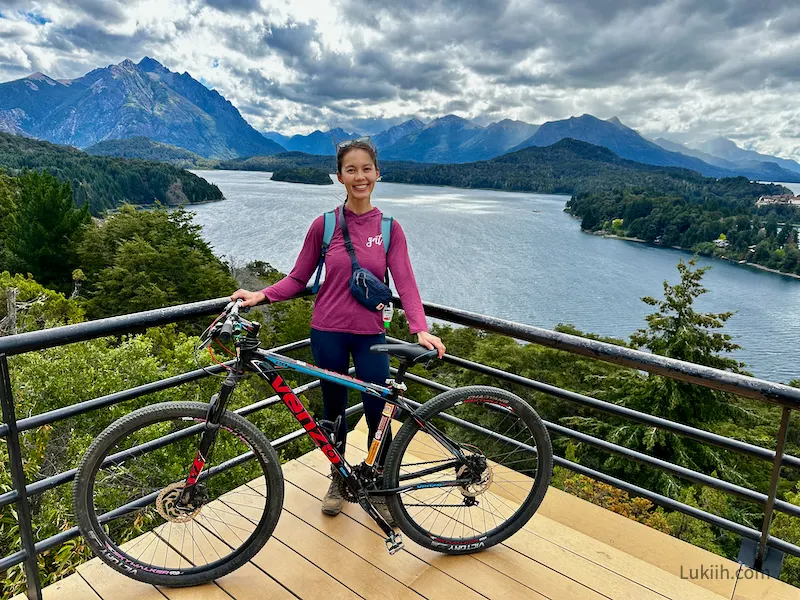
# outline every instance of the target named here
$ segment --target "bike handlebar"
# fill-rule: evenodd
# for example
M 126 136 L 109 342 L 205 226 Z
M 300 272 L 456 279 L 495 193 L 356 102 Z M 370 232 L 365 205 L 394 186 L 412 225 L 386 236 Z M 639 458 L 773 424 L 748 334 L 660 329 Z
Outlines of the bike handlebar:
M 233 332 L 234 322 L 239 320 L 239 310 L 242 299 L 236 299 L 227 305 L 222 314 L 228 313 L 218 336 L 221 342 L 226 343 L 230 341 Z

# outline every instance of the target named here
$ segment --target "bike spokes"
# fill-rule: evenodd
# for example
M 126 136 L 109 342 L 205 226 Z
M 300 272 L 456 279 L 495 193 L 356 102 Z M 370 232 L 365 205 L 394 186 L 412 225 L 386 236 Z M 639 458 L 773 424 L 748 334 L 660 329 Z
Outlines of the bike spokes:
M 397 480 L 400 486 L 416 484 L 421 488 L 400 493 L 400 501 L 411 523 L 431 539 L 447 545 L 479 545 L 481 541 L 502 529 L 534 492 L 538 470 L 536 442 L 528 424 L 512 409 L 498 406 L 473 397 L 469 402 L 460 402 L 440 412 L 432 423 L 437 430 L 429 432 L 418 430 L 404 447 Z M 467 423 L 471 428 L 456 424 L 455 419 Z M 458 447 L 457 457 L 452 450 L 454 444 Z M 453 481 L 461 481 L 461 485 L 454 485 Z
M 188 572 L 225 560 L 254 533 L 255 525 L 240 517 L 239 508 L 264 511 L 266 498 L 245 484 L 262 473 L 259 462 L 252 459 L 251 446 L 243 439 L 223 426 L 219 431 L 211 461 L 205 464 L 201 473 L 193 474 L 197 481 L 191 505 L 179 501 L 187 478 L 187 465 L 192 465 L 199 444 L 200 432 L 189 429 L 197 424 L 197 420 L 176 418 L 144 427 L 119 440 L 109 451 L 104 465 L 100 467 L 95 478 L 92 499 L 95 515 L 111 513 L 109 517 L 99 517 L 110 543 L 108 551 L 135 568 L 154 573 L 175 571 Z M 125 457 L 131 450 L 154 442 L 168 433 L 179 439 L 143 454 L 133 452 L 131 457 Z

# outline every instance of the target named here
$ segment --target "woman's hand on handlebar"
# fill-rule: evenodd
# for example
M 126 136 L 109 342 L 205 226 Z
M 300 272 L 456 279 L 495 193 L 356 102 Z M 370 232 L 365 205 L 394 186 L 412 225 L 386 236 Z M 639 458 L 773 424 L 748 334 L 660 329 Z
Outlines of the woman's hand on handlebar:
M 241 299 L 243 300 L 240 304 L 241 307 L 247 307 L 254 306 L 266 300 L 266 297 L 264 293 L 260 291 L 250 291 L 242 289 L 239 289 L 230 296 L 231 300 Z

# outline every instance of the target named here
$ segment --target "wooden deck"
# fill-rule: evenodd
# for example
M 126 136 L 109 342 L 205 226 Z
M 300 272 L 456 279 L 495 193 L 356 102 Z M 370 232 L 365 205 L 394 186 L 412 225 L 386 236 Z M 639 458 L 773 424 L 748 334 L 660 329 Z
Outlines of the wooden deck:
M 317 450 L 285 465 L 286 491 L 283 514 L 272 538 L 252 561 L 235 572 L 211 584 L 190 588 L 158 588 L 128 579 L 94 559 L 79 567 L 77 573 L 43 590 L 45 600 L 205 600 L 308 599 L 333 600 L 382 598 L 387 600 L 452 599 L 529 599 L 700 600 L 800 600 L 800 590 L 770 578 L 754 579 L 754 573 L 727 560 L 559 491 L 551 487 L 541 508 L 525 528 L 499 546 L 477 554 L 455 558 L 428 551 L 406 539 L 406 549 L 391 557 L 386 551 L 380 532 L 358 505 L 348 504 L 336 519 L 321 514 L 319 503 L 328 486 L 328 462 Z M 360 427 L 348 439 L 348 461 L 362 461 L 367 440 Z M 689 574 L 702 567 L 723 577 L 689 580 Z

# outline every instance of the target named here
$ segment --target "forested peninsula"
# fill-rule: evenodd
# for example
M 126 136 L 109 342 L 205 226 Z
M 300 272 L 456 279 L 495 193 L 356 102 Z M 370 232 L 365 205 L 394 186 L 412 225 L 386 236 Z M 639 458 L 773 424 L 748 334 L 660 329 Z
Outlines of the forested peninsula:
M 77 206 L 87 206 L 90 213 L 97 216 L 107 210 L 127 203 L 139 205 L 151 205 L 157 202 L 167 205 L 177 205 L 223 199 L 223 194 L 218 187 L 181 168 L 160 162 L 102 156 L 93 156 L 73 148 L 15 135 L 0 133 L 0 168 L 11 175 L 18 175 L 27 169 L 49 172 L 59 180 L 70 184 Z

